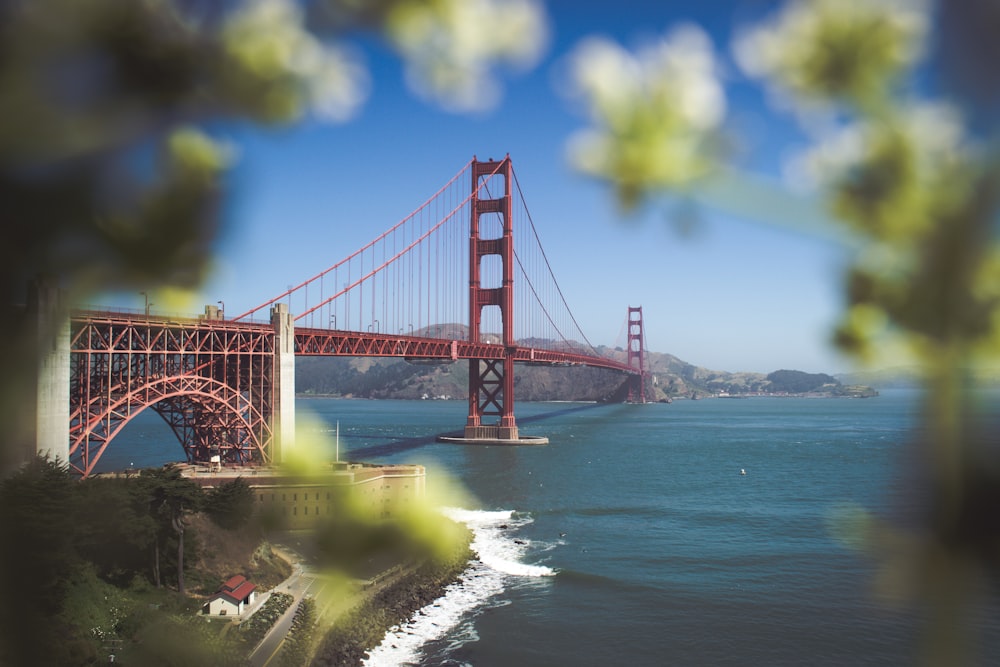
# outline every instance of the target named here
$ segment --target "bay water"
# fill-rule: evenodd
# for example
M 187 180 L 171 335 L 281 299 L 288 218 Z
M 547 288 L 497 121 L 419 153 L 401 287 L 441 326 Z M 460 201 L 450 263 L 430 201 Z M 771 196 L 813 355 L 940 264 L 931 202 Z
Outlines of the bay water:
M 921 663 L 926 613 L 919 605 L 893 604 L 874 592 L 882 561 L 838 538 L 838 518 L 863 510 L 904 529 L 926 500 L 915 469 L 913 435 L 921 406 L 915 390 L 891 390 L 871 399 L 755 398 L 678 401 L 671 404 L 607 405 L 568 403 L 518 403 L 517 416 L 521 434 L 548 436 L 545 446 L 462 446 L 435 442 L 437 434 L 462 429 L 467 409 L 465 401 L 386 401 L 299 398 L 300 425 L 331 437 L 339 421 L 341 459 L 427 465 L 428 488 L 463 487 L 460 505 L 446 500 L 442 511 L 472 527 L 479 558 L 444 597 L 386 636 L 366 664 L 475 665 L 904 665 Z M 134 421 L 109 448 L 98 466 L 102 471 L 182 459 L 180 447 L 167 427 L 150 411 Z M 973 608 L 968 620 L 977 664 L 991 664 L 1000 654 L 1000 607 L 995 589 Z

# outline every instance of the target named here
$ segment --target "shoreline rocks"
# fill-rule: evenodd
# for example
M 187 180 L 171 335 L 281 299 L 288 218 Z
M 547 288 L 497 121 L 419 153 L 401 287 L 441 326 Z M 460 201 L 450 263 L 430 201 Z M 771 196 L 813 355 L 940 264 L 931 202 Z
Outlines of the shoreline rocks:
M 420 609 L 432 603 L 441 596 L 447 586 L 459 579 L 475 555 L 466 544 L 448 559 L 427 561 L 412 572 L 378 590 L 375 594 L 339 618 L 323 639 L 311 664 L 316 667 L 360 665 L 369 650 L 380 643 L 388 630 L 407 621 Z

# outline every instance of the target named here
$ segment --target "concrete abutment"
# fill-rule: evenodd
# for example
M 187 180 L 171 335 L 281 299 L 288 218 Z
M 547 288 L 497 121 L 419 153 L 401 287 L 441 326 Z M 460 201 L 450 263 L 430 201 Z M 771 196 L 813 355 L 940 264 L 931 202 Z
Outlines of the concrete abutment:
M 37 333 L 37 345 L 38 371 L 34 394 L 35 406 L 35 425 L 34 454 L 67 463 L 69 459 L 69 442 L 67 426 L 70 422 L 70 325 L 63 290 L 42 280 L 35 280 L 29 288 L 27 310 Z
M 295 440 L 295 348 L 294 321 L 286 303 L 275 303 L 271 310 L 271 322 L 275 332 L 272 384 L 272 412 L 271 416 L 272 436 L 271 463 L 278 464 L 286 461 L 294 448 Z

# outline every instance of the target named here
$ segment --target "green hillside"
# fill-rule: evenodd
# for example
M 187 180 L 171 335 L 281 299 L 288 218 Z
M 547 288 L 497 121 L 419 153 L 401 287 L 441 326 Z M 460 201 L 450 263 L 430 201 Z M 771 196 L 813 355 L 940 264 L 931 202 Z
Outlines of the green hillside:
M 397 359 L 304 357 L 296 359 L 296 387 L 299 394 L 368 398 L 467 400 L 468 362 L 409 362 Z M 812 394 L 836 396 L 866 396 L 876 394 L 870 388 L 844 385 L 833 376 L 781 369 L 770 374 L 710 370 L 685 362 L 670 354 L 647 352 L 647 397 L 655 401 L 722 396 Z M 615 402 L 623 401 L 627 394 L 626 377 L 614 371 L 582 367 L 519 364 L 515 370 L 515 383 L 518 400 L 537 401 L 553 400 Z M 601 346 L 598 353 L 626 362 L 626 351 L 620 348 L 612 349 Z

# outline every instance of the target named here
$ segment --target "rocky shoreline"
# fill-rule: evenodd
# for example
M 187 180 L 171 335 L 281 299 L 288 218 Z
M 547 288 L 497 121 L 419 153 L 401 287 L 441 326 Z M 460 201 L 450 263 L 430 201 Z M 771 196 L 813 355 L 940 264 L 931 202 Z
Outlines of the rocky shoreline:
M 459 579 L 476 554 L 470 550 L 467 541 L 448 558 L 427 561 L 410 573 L 381 588 L 360 604 L 339 618 L 323 639 L 311 664 L 316 667 L 361 665 L 368 651 L 380 643 L 389 629 L 396 625 L 403 624 L 420 609 L 432 603 L 442 595 L 446 587 Z

